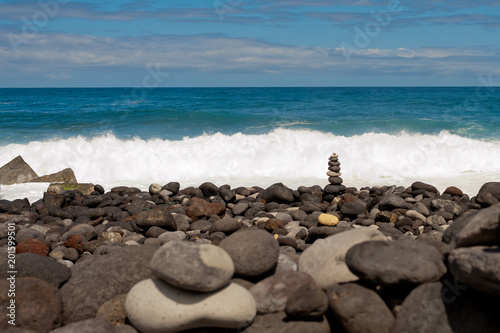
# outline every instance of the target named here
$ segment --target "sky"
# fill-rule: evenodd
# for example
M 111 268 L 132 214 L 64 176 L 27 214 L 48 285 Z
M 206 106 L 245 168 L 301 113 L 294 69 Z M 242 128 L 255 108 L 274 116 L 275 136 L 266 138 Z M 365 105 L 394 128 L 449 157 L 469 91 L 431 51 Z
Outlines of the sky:
M 490 85 L 500 85 L 500 0 L 314 0 L 308 1 L 286 0 L 171 0 L 165 1 L 141 0 L 125 1 L 103 0 L 0 0 L 0 87 L 202 87 L 271 86 L 481 86 L 486 76 Z

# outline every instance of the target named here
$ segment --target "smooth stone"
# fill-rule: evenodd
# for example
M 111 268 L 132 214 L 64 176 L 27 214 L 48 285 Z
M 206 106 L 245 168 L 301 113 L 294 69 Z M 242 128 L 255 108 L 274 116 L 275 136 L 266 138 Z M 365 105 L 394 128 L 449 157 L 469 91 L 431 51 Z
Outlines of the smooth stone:
M 294 271 L 284 271 L 275 274 L 267 278 L 260 281 L 249 290 L 256 302 L 257 306 L 257 313 L 262 314 L 284 311 L 289 297 L 305 283 L 309 283 L 313 281 L 310 275 L 302 272 Z
M 469 286 L 473 289 L 500 296 L 500 247 L 495 247 L 474 246 L 476 247 L 459 248 L 452 251 L 448 258 L 449 265 L 451 273 L 459 282 Z
M 438 190 L 432 185 L 417 181 L 412 184 L 411 187 L 413 191 L 420 190 L 428 191 L 429 192 L 434 193 L 438 193 Z
M 343 204 L 340 210 L 343 215 L 351 216 L 355 216 L 366 213 L 366 205 L 358 201 L 350 201 L 352 202 L 347 202 Z
M 289 189 L 282 185 L 278 184 L 274 184 L 263 191 L 262 195 L 262 199 L 267 202 L 288 203 L 292 203 L 294 200 L 293 192 Z
M 290 256 L 286 254 L 281 253 L 279 254 L 278 263 L 276 269 L 276 273 L 282 272 L 285 271 L 297 271 L 298 267 L 297 263 L 293 260 L 292 260 Z
M 312 319 L 320 317 L 327 311 L 329 305 L 327 297 L 324 291 L 320 288 L 311 280 L 310 282 L 304 284 L 290 295 L 287 302 L 285 310 L 288 316 L 294 319 Z
M 209 292 L 217 290 L 228 284 L 234 273 L 234 265 L 230 256 L 222 248 L 212 245 L 181 241 L 172 241 L 165 244 L 156 251 L 151 260 L 150 265 L 152 272 L 159 278 L 173 286 L 183 289 L 202 292 Z
M 341 170 L 340 167 L 341 166 L 331 166 L 327 169 L 330 171 L 335 172 L 339 172 Z
M 250 207 L 249 203 L 244 201 L 239 201 L 241 202 L 236 203 L 232 209 L 232 214 L 233 212 L 234 216 L 241 215 Z
M 335 234 L 323 239 L 318 239 L 308 248 L 302 253 L 299 259 L 299 271 L 308 273 L 312 276 L 319 287 L 325 289 L 334 284 L 338 283 L 355 281 L 359 278 L 350 271 L 345 262 L 345 256 L 348 250 L 353 246 L 362 242 L 373 240 L 386 240 L 385 236 L 379 231 L 370 228 L 362 227 L 363 228 L 354 229 Z
M 222 216 L 225 214 L 226 208 L 225 204 L 217 202 L 213 203 L 210 203 L 198 197 L 194 197 L 189 200 L 189 205 L 186 210 L 186 215 L 195 221 L 207 216 L 215 215 Z
M 69 324 L 49 332 L 52 333 L 91 333 L 106 333 L 110 332 L 117 333 L 121 333 L 122 331 L 116 326 L 115 326 L 108 321 L 104 319 L 98 318 L 92 318 L 83 320 Z M 131 333 L 136 330 L 128 330 L 123 333 Z
M 500 200 L 500 182 L 488 182 L 484 184 L 479 190 L 476 196 L 476 201 L 484 207 L 498 203 Z
M 342 173 L 341 172 L 337 172 L 329 171 L 325 174 L 327 174 L 327 176 L 332 177 L 338 177 L 342 175 Z
M 336 226 L 339 222 L 339 220 L 337 216 L 330 214 L 321 214 L 320 216 L 319 214 L 318 220 L 319 224 L 327 226 Z
M 347 252 L 346 259 L 346 263 L 351 271 L 363 280 L 382 285 L 405 284 L 418 284 L 437 281 L 445 274 L 447 270 L 441 258 L 441 253 L 434 247 L 423 242 L 417 242 L 410 240 L 403 239 L 396 241 L 388 241 L 384 242 L 374 241 L 361 243 L 354 246 Z
M 186 235 L 185 232 L 181 231 L 175 231 L 173 232 L 167 232 L 163 233 L 158 236 L 158 239 L 161 240 L 162 244 L 173 241 L 181 241 L 186 239 Z
M 420 220 L 425 222 L 427 220 L 425 216 L 418 212 L 414 210 L 409 210 L 404 214 L 407 216 L 416 220 Z
M 390 211 L 394 209 L 401 208 L 407 208 L 407 202 L 401 197 L 396 195 L 390 194 L 386 195 L 384 195 L 381 199 L 379 203 L 379 210 L 383 211 L 385 210 Z
M 235 274 L 242 277 L 253 278 L 257 278 L 270 273 L 275 269 L 278 261 L 279 253 L 279 243 L 273 236 L 266 231 L 255 229 L 244 229 L 230 235 L 219 243 L 219 246 L 227 252 L 232 259 L 235 267 Z
M 355 283 L 349 283 L 340 285 L 336 284 L 329 288 L 327 292 L 329 304 L 335 317 L 346 332 L 350 332 L 363 333 L 367 332 L 380 333 L 389 333 L 394 322 L 394 316 L 386 304 L 378 294 L 372 290 Z
M 252 325 L 244 330 L 245 333 L 328 333 L 332 332 L 328 321 L 324 316 L 317 320 L 289 320 L 289 319 L 284 311 L 275 313 L 262 315 L 257 315 Z
M 232 218 L 226 217 L 213 222 L 209 230 L 210 235 L 211 234 L 217 232 L 222 232 L 228 235 L 239 230 L 240 226 L 239 222 L 236 218 Z
M 219 188 L 214 184 L 210 182 L 206 182 L 202 184 L 198 187 L 202 190 L 204 196 L 208 198 L 212 196 L 217 196 L 219 193 Z
M 328 180 L 329 183 L 333 185 L 341 185 L 343 183 L 343 179 L 340 177 L 329 177 Z
M 233 283 L 218 291 L 207 293 L 198 293 L 177 288 L 157 279 L 146 279 L 136 284 L 130 291 L 127 296 L 125 305 L 128 318 L 134 327 L 145 333 L 168 333 L 203 327 L 214 327 L 232 329 L 245 327 L 252 322 L 256 314 L 256 303 L 249 291 L 240 285 Z
M 176 231 L 177 229 L 173 216 L 170 212 L 164 210 L 158 209 L 154 209 L 152 210 L 148 210 L 142 211 L 136 215 L 135 222 L 137 226 L 142 227 L 150 227 L 154 226 L 161 227 L 170 231 Z
M 45 235 L 42 233 L 36 230 L 35 230 L 28 227 L 27 228 L 23 228 L 19 230 L 16 234 L 15 239 L 18 244 L 26 240 L 31 239 L 36 239 L 42 241 L 45 239 Z
M 432 216 L 428 216 L 425 220 L 425 224 L 430 226 L 437 225 L 439 226 L 447 224 L 446 223 L 446 221 L 442 216 L 438 215 L 430 215 Z
M 447 187 L 443 193 L 444 194 L 449 194 L 453 196 L 457 196 L 462 197 L 464 195 L 463 191 L 458 188 L 454 186 L 449 186 L 451 187 Z
M 159 195 L 162 190 L 162 186 L 160 184 L 154 183 L 150 185 L 148 190 L 149 194 L 154 195 Z

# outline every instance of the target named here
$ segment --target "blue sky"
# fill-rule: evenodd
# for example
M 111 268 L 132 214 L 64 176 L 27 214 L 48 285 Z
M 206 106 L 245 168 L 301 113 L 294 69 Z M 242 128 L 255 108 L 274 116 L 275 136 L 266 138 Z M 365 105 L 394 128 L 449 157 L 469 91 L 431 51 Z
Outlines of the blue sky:
M 0 87 L 88 87 L 141 86 L 149 87 L 244 86 L 420 86 L 481 85 L 479 77 L 489 76 L 493 84 L 500 84 L 500 0 L 392 0 L 388 1 L 350 0 L 320 0 L 304 1 L 288 0 L 248 1 L 244 0 L 168 1 L 138 0 L 133 1 L 61 0 L 0 0 Z

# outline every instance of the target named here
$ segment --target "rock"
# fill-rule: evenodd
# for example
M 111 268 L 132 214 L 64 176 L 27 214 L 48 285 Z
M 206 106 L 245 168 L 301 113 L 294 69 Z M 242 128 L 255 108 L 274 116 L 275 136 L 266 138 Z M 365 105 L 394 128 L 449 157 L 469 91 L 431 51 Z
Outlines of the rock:
M 240 224 L 237 219 L 225 217 L 214 222 L 212 224 L 209 230 L 210 235 L 211 234 L 217 232 L 222 232 L 228 235 L 232 233 L 237 231 L 240 227 Z
M 221 290 L 208 293 L 196 293 L 179 289 L 157 279 L 147 279 L 136 284 L 128 293 L 125 304 L 128 318 L 135 328 L 142 332 L 175 332 L 202 327 L 215 327 L 233 329 L 245 327 L 252 322 L 256 313 L 256 304 L 252 296 L 245 288 L 233 283 Z
M 227 252 L 234 262 L 235 268 L 235 274 L 242 277 L 251 278 L 257 278 L 270 273 L 274 270 L 277 264 L 279 253 L 279 242 L 271 235 L 268 232 L 256 229 L 243 229 L 229 236 L 220 242 L 219 246 Z
M 384 195 L 381 199 L 379 203 L 379 210 L 383 211 L 385 210 L 390 211 L 394 209 L 401 208 L 407 208 L 407 204 L 405 200 L 399 196 L 391 194 L 387 194 L 389 195 Z
M 20 243 L 26 240 L 31 239 L 36 239 L 42 241 L 45 239 L 45 235 L 41 232 L 31 228 L 27 227 L 28 228 L 23 228 L 21 229 L 17 232 L 15 237 L 16 243 Z
M 425 216 L 422 214 L 414 210 L 408 210 L 405 215 L 415 220 L 420 220 L 424 222 L 427 220 Z
M 78 183 L 78 182 L 74 173 L 72 169 L 71 168 L 67 168 L 63 170 L 52 174 L 51 174 L 35 178 L 30 180 L 29 182 L 34 182 L 55 183 Z
M 70 278 L 70 270 L 65 266 L 48 257 L 43 257 L 39 255 L 30 253 L 17 254 L 15 260 L 17 274 L 16 275 L 17 278 L 26 277 L 35 277 L 52 284 L 58 288 L 62 284 Z M 9 277 L 8 270 L 8 262 L 4 260 L 0 266 L 0 280 Z
M 234 274 L 234 265 L 230 256 L 223 249 L 213 245 L 179 241 L 173 241 L 165 244 L 158 250 L 156 251 L 151 260 L 150 267 L 154 274 L 159 278 L 173 286 L 183 289 L 201 292 L 209 292 L 217 290 L 227 285 Z
M 500 200 L 500 182 L 487 182 L 481 187 L 476 196 L 476 201 L 484 207 L 486 207 L 498 203 Z M 0 174 L 1 176 L 1 171 Z
M 289 297 L 286 306 L 285 311 L 289 317 L 296 319 L 312 319 L 320 317 L 328 310 L 328 300 L 326 294 L 311 280 L 309 283 L 305 283 L 298 289 L 293 292 Z
M 267 202 L 272 202 L 283 203 L 287 204 L 290 203 L 294 201 L 294 197 L 292 191 L 284 186 L 279 184 L 274 184 L 267 188 L 262 194 L 262 199 L 266 201 Z
M 453 250 L 449 255 L 448 260 L 451 273 L 459 282 L 469 286 L 474 289 L 499 296 L 500 296 L 500 247 L 493 247 L 475 246 L 473 247 L 461 248 Z
M 333 185 L 341 185 L 343 183 L 343 179 L 340 177 L 329 177 L 328 180 L 329 183 Z
M 24 160 L 21 156 L 18 156 L 0 168 L 0 184 L 6 185 L 10 185 L 18 183 L 22 183 L 30 181 L 30 180 L 39 177 L 32 169 Z
M 173 195 L 177 195 L 177 192 L 178 194 L 180 188 L 180 184 L 177 182 L 170 182 L 163 186 L 162 189 L 170 191 Z
M 114 325 L 121 325 L 125 324 L 126 320 L 126 313 L 125 306 L 126 294 L 122 294 L 106 302 L 100 306 L 96 314 L 96 318 L 100 318 L 106 320 Z
M 286 254 L 281 253 L 279 254 L 278 263 L 276 269 L 276 273 L 292 270 L 290 271 L 297 271 L 298 266 L 294 260 L 292 260 L 290 256 Z
M 51 333 L 77 333 L 75 332 L 84 333 L 105 333 L 114 332 L 119 333 L 118 329 L 114 326 L 108 321 L 104 319 L 98 318 L 89 319 L 71 323 L 71 324 L 64 326 L 50 332 Z
M 21 328 L 28 329 L 38 332 L 46 332 L 58 327 L 62 324 L 62 307 L 60 294 L 58 288 L 52 284 L 40 279 L 32 277 L 17 277 L 14 282 L 15 297 L 8 297 L 7 291 L 12 288 L 11 280 L 4 279 L 0 280 L 0 289 L 3 293 L 0 293 L 0 305 L 2 309 L 2 313 L 10 313 L 10 310 L 4 311 L 9 306 L 11 306 L 11 300 L 15 300 L 14 318 L 4 315 L 0 319 L 0 329 L 4 330 L 11 326 L 8 321 L 15 318 L 16 326 Z
M 447 187 L 443 194 L 449 194 L 453 196 L 457 196 L 461 197 L 465 194 L 460 189 L 454 186 L 449 186 L 451 187 Z
M 243 331 L 246 333 L 331 333 L 330 326 L 327 319 L 323 317 L 319 320 L 306 320 L 302 321 L 292 320 L 294 321 L 288 319 L 286 314 L 284 311 L 275 313 L 262 315 L 257 315 L 251 326 L 250 326 Z
M 323 190 L 326 195 L 330 194 L 334 195 L 338 195 L 346 191 L 346 187 L 342 185 L 335 185 L 329 184 L 325 186 Z
M 363 280 L 369 281 L 381 285 L 406 284 L 418 284 L 437 281 L 446 273 L 446 267 L 442 261 L 440 252 L 434 247 L 426 243 L 403 239 L 404 240 L 382 242 L 378 241 L 374 241 L 361 243 L 354 246 L 347 252 L 346 259 L 346 263 L 351 271 Z
M 425 219 L 425 224 L 428 225 L 432 226 L 435 225 L 445 225 L 446 223 L 446 221 L 442 216 L 438 215 L 431 215 Z
M 198 187 L 202 190 L 204 196 L 208 198 L 208 197 L 215 196 L 219 195 L 219 189 L 217 186 L 210 182 L 206 182 L 202 184 Z
M 60 194 L 66 191 L 71 191 L 76 190 L 81 191 L 84 195 L 88 195 L 94 191 L 94 185 L 89 183 L 51 183 L 48 187 L 47 192 L 50 193 L 56 194 Z
M 353 246 L 359 243 L 370 240 L 386 240 L 385 236 L 378 231 L 370 228 L 361 227 L 360 228 L 347 231 L 318 240 L 303 252 L 299 259 L 299 270 L 308 273 L 312 276 L 319 287 L 325 289 L 334 284 L 338 283 L 355 281 L 359 278 L 350 271 L 345 262 L 345 256 L 348 250 Z
M 458 332 L 462 333 L 473 332 L 487 332 L 491 333 L 500 331 L 500 326 L 498 320 L 498 314 L 496 310 L 497 300 L 491 299 L 484 295 L 470 293 L 465 286 L 445 280 L 444 286 L 438 282 L 422 284 L 409 293 L 402 304 L 391 330 L 392 333 L 409 333 L 413 332 L 432 333 L 443 333 Z
M 249 203 L 244 201 L 239 201 L 239 202 L 235 204 L 235 205 L 232 209 L 232 214 L 233 212 L 234 216 L 241 215 L 249 208 Z
M 16 252 L 17 254 L 26 253 L 31 253 L 43 256 L 47 256 L 49 252 L 49 247 L 43 242 L 39 240 L 35 239 L 28 239 L 16 245 Z
M 160 209 L 154 209 L 152 210 L 148 210 L 142 211 L 136 215 L 135 222 L 137 226 L 142 227 L 150 227 L 154 226 L 163 228 L 170 231 L 177 231 L 177 226 L 171 213 L 167 211 Z
M 195 197 L 190 199 L 190 203 L 186 210 L 186 215 L 193 219 L 195 221 L 203 217 L 214 215 L 218 215 L 221 216 L 225 214 L 226 208 L 224 204 L 220 203 L 210 203 L 200 198 Z
M 73 322 L 95 317 L 98 308 L 103 304 L 121 294 L 127 293 L 134 284 L 144 279 L 153 277 L 148 264 L 157 248 L 153 246 L 141 245 L 143 246 L 127 246 L 122 248 L 118 251 L 114 251 L 95 259 L 79 263 L 72 267 L 72 274 L 70 279 L 60 289 L 64 307 L 64 323 L 67 324 Z
M 392 326 L 394 322 L 394 317 L 392 313 L 385 303 L 376 292 L 355 283 L 347 283 L 349 284 L 334 285 L 328 289 L 328 301 L 335 317 L 346 332 L 355 333 L 369 333 L 390 332 Z
M 162 244 L 172 241 L 181 241 L 186 239 L 186 235 L 184 232 L 180 231 L 177 231 L 173 232 L 165 232 L 158 236 L 158 239 L 161 240 Z
M 262 314 L 284 311 L 289 297 L 304 284 L 313 282 L 312 277 L 308 274 L 296 271 L 284 271 L 275 274 L 260 281 L 249 290 L 256 302 L 257 306 L 257 313 Z
M 331 214 L 327 214 L 323 213 L 324 214 L 319 215 L 318 220 L 319 223 L 326 226 L 336 226 L 339 222 L 339 220 L 337 216 Z
M 162 190 L 162 186 L 156 183 L 154 183 L 150 185 L 148 191 L 150 195 L 159 195 Z
M 422 190 L 427 191 L 433 193 L 438 193 L 438 190 L 433 186 L 429 184 L 424 183 L 419 181 L 412 183 L 411 187 L 413 191 Z
M 364 214 L 366 213 L 366 209 L 365 205 L 358 201 L 354 201 L 352 202 L 347 202 L 343 204 L 340 210 L 342 214 L 350 216 L 356 216 L 360 214 Z
M 235 193 L 230 189 L 226 187 L 220 187 L 219 190 L 219 195 L 226 203 L 233 202 L 235 199 Z

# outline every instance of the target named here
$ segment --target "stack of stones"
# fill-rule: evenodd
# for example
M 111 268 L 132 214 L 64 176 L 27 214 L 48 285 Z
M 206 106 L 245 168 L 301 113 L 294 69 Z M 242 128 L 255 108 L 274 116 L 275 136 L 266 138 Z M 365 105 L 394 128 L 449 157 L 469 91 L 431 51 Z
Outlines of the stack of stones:
M 328 180 L 330 184 L 335 185 L 341 185 L 343 181 L 341 177 L 340 167 L 340 163 L 338 160 L 338 156 L 335 152 L 329 158 L 327 175 L 329 176 Z

